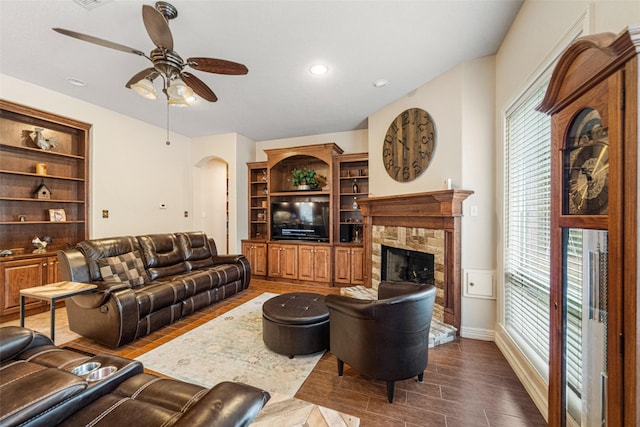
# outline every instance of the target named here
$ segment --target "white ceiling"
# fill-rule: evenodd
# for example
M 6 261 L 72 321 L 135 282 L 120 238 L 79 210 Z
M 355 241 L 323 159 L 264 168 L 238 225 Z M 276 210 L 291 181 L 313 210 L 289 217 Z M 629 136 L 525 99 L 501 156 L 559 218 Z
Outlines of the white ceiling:
M 256 140 L 264 140 L 360 129 L 367 127 L 367 117 L 389 103 L 405 95 L 462 61 L 495 54 L 521 6 L 522 0 L 474 0 L 370 1 L 288 0 L 236 1 L 172 0 L 180 15 L 170 23 L 175 49 L 183 58 L 198 56 L 224 59 L 245 64 L 250 72 L 243 76 L 216 75 L 188 69 L 213 89 L 219 99 L 215 104 L 201 100 L 191 108 L 171 108 L 171 131 L 190 137 L 236 132 Z M 131 47 L 149 53 L 154 47 L 142 23 L 142 4 L 155 4 L 150 0 L 102 0 L 98 7 L 88 10 L 71 0 L 0 0 L 0 72 L 162 127 L 166 126 L 166 102 L 146 100 L 123 86 L 135 73 L 152 65 L 145 58 L 85 42 L 56 33 L 50 28 L 59 27 L 87 34 Z M 325 62 L 331 70 L 324 77 L 312 76 L 307 69 L 315 62 Z M 66 81 L 67 76 L 87 81 L 86 87 L 76 87 Z M 385 78 L 390 83 L 382 88 L 373 88 L 372 81 Z

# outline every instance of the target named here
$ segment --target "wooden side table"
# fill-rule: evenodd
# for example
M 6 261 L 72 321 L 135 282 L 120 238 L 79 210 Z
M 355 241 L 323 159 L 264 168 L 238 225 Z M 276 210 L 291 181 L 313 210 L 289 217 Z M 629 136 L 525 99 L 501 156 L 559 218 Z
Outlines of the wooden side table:
M 55 343 L 55 309 L 56 301 L 77 295 L 93 291 L 97 286 L 93 284 L 82 283 L 66 281 L 64 281 L 20 290 L 20 326 L 24 328 L 24 317 L 25 297 L 37 299 L 46 301 L 50 303 L 51 323 L 51 331 L 50 338 Z

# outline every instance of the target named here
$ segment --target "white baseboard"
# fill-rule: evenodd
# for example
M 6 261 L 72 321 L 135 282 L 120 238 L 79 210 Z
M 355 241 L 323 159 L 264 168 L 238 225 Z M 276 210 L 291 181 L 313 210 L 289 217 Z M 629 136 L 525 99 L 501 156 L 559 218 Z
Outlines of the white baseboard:
M 500 324 L 495 335 L 495 340 L 496 344 L 519 379 L 537 407 L 540 411 L 545 420 L 548 420 L 548 384 L 525 357 Z
M 495 341 L 495 331 L 486 329 L 467 327 L 462 326 L 460 330 L 460 337 L 466 338 L 487 341 Z

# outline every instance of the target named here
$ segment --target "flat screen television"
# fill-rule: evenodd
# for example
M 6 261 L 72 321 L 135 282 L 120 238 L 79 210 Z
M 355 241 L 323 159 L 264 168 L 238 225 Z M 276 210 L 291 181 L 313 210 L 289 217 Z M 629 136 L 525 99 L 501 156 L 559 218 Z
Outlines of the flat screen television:
M 330 208 L 329 201 L 315 201 L 295 202 L 272 202 L 271 207 L 271 239 L 276 240 L 298 240 L 328 242 L 330 230 L 329 224 L 330 214 Z

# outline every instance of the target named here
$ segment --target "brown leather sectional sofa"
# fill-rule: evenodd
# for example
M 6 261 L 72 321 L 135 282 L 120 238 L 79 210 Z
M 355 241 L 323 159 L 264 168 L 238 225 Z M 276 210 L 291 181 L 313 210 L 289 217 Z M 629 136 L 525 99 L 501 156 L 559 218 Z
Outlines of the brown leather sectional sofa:
M 143 372 L 143 366 L 140 362 L 106 354 L 91 356 L 57 347 L 45 336 L 25 328 L 12 326 L 0 328 L 0 426 L 88 426 L 124 426 L 128 425 L 149 426 L 248 426 L 271 396 L 267 392 L 245 384 L 224 381 L 210 389 L 177 380 L 162 378 Z M 116 371 L 102 378 L 96 374 L 104 372 L 109 366 Z M 93 370 L 83 369 L 90 364 L 100 364 Z
M 202 308 L 236 294 L 247 288 L 251 277 L 250 262 L 242 255 L 218 255 L 215 243 L 202 232 L 173 233 L 93 239 L 78 243 L 75 248 L 57 252 L 62 280 L 97 284 L 97 292 L 75 296 L 66 300 L 70 330 L 113 348 L 122 346 L 176 321 Z

